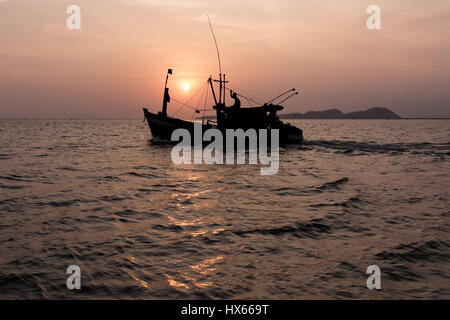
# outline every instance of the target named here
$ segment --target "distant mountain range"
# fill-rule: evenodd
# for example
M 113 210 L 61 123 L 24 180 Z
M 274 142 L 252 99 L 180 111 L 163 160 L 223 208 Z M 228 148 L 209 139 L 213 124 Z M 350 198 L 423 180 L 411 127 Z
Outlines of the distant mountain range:
M 285 119 L 401 119 L 401 117 L 392 111 L 387 108 L 379 107 L 374 107 L 364 111 L 360 111 L 345 113 L 337 109 L 332 109 L 321 111 L 311 111 L 304 113 L 297 113 L 279 114 L 280 118 Z
M 278 116 L 282 119 L 401 119 L 401 117 L 389 109 L 381 107 L 374 107 L 364 111 L 359 111 L 347 113 L 344 113 L 338 109 L 332 109 L 321 111 L 311 111 L 304 113 L 293 113 L 281 114 Z M 204 119 L 214 119 L 216 118 L 215 114 L 214 116 L 210 115 L 211 116 L 205 116 Z M 198 117 L 195 119 L 202 119 L 202 117 Z

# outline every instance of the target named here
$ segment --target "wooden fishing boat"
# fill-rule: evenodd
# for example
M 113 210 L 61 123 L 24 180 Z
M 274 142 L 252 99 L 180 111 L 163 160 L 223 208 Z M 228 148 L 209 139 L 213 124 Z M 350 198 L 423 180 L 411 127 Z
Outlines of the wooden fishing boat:
M 252 107 L 240 107 L 240 101 L 238 96 L 246 98 L 242 95 L 227 88 L 226 84 L 225 75 L 220 74 L 220 80 L 214 80 L 210 77 L 207 81 L 211 90 L 214 102 L 212 109 L 216 111 L 216 121 L 206 120 L 202 120 L 203 131 L 213 128 L 218 129 L 223 132 L 227 129 L 243 129 L 244 131 L 250 129 L 279 129 L 279 144 L 297 144 L 303 142 L 303 134 L 301 129 L 287 123 L 282 122 L 276 114 L 283 109 L 282 103 L 296 94 L 295 89 L 291 89 L 285 92 L 274 99 L 260 106 Z M 173 73 L 169 68 L 166 78 L 166 82 L 164 92 L 162 111 L 157 113 L 152 113 L 146 108 L 143 109 L 145 118 L 149 126 L 154 141 L 171 143 L 172 132 L 177 129 L 186 129 L 192 133 L 194 129 L 194 122 L 188 121 L 173 117 L 167 116 L 167 106 L 170 101 L 169 89 L 167 86 L 168 75 Z M 231 106 L 226 106 L 225 101 L 225 96 L 226 90 L 230 91 L 235 100 L 235 104 Z M 220 90 L 217 97 L 213 82 L 218 82 Z M 275 104 L 273 102 L 285 96 L 290 93 L 289 96 L 279 103 Z M 198 108 L 195 112 L 199 113 Z

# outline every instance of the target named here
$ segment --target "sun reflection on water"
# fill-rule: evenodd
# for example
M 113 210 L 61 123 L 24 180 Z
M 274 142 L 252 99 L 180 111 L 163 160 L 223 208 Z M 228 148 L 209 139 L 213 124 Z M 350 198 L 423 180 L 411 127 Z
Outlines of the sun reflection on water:
M 218 256 L 213 258 L 207 259 L 197 264 L 189 266 L 189 269 L 178 273 L 179 279 L 175 279 L 175 277 L 165 274 L 168 284 L 174 288 L 179 289 L 183 289 L 187 290 L 195 288 L 204 288 L 213 286 L 214 282 L 209 279 L 213 276 L 212 275 L 217 269 L 213 265 L 220 263 L 224 261 L 224 256 Z

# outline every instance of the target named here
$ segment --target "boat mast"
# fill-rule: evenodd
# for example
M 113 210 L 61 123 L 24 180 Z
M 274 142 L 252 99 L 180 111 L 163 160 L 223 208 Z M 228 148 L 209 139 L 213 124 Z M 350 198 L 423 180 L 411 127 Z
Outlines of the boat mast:
M 226 101 L 225 96 L 226 98 L 226 82 L 225 77 L 226 77 L 224 73 L 223 78 L 223 105 L 226 106 L 225 99 Z
M 169 74 L 172 74 L 172 69 L 168 69 L 168 71 L 166 77 L 164 92 L 163 103 L 162 112 L 162 114 L 165 118 L 167 115 L 167 103 L 170 102 L 169 89 L 167 86 L 168 78 Z
M 216 105 L 218 104 L 217 100 L 213 86 L 212 80 L 212 76 L 210 76 L 210 78 L 208 80 L 210 84 L 211 89 L 213 96 L 214 101 Z
M 222 87 L 222 75 L 220 72 L 219 77 L 220 84 L 219 99 L 219 103 L 222 103 L 222 90 L 223 92 Z
M 219 70 L 219 80 L 215 80 L 213 81 L 219 82 L 220 91 L 219 92 L 219 99 L 217 103 L 217 101 L 212 84 L 211 80 L 210 82 L 211 84 L 211 88 L 213 92 L 214 98 L 216 105 L 221 104 L 225 105 L 225 74 L 222 74 L 221 63 L 220 57 L 220 53 L 216 38 L 214 32 L 209 16 L 208 14 L 207 17 L 212 36 L 215 44 L 217 54 Z M 222 100 L 222 95 L 223 97 L 223 103 Z

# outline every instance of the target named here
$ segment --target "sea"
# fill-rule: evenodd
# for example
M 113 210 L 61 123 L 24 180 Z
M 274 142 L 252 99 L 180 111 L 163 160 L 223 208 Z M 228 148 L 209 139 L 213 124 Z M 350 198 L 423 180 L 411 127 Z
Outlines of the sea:
M 0 299 L 450 299 L 450 120 L 289 120 L 304 131 L 305 142 L 301 145 L 280 147 L 279 170 L 276 175 L 260 175 L 260 164 L 176 165 L 171 160 L 172 146 L 152 143 L 148 125 L 140 120 L 0 120 Z M 80 289 L 68 289 L 68 267 L 76 265 L 80 271 Z M 379 266 L 380 289 L 368 289 L 368 266 Z

